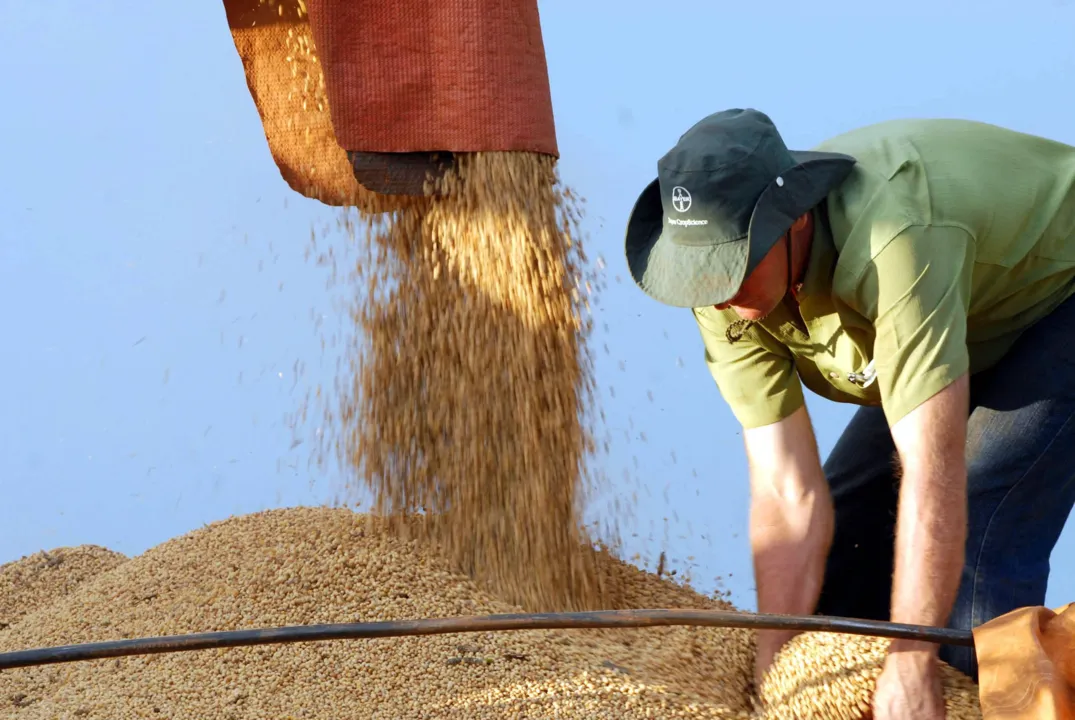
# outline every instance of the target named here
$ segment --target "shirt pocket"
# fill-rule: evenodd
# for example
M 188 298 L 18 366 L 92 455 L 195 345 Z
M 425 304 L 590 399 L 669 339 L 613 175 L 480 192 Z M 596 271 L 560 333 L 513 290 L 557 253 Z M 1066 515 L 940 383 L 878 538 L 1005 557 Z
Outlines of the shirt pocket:
M 876 379 L 870 380 L 868 376 L 872 354 L 874 335 L 871 327 L 857 318 L 843 318 L 833 315 L 830 323 L 826 323 L 824 332 L 813 334 L 817 342 L 815 347 L 818 369 L 824 379 L 837 393 L 858 404 L 880 405 L 881 399 Z
M 849 391 L 868 404 L 877 406 L 881 404 L 880 386 L 878 385 L 874 367 L 872 363 L 875 333 L 871 325 L 859 318 L 844 319 L 837 339 L 835 357 L 836 363 L 843 371 L 843 377 L 839 380 L 847 387 Z

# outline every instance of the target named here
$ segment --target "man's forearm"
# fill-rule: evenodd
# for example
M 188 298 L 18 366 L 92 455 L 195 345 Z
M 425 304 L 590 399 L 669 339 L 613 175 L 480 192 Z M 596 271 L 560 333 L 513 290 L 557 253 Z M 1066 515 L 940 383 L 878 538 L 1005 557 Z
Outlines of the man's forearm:
M 833 534 L 833 510 L 828 486 L 818 456 L 816 443 L 806 410 L 802 407 L 780 423 L 744 432 L 750 466 L 751 492 L 750 531 L 759 612 L 781 614 L 812 614 L 820 595 L 826 561 Z M 758 654 L 761 665 L 767 665 L 773 654 L 795 633 L 771 630 L 758 632 Z
M 814 493 L 792 500 L 758 498 L 753 501 L 751 511 L 751 541 L 759 612 L 783 614 L 812 614 L 820 595 L 833 528 L 833 513 L 829 499 Z
M 967 381 L 964 377 L 911 413 L 893 429 L 903 468 L 900 493 L 891 616 L 894 622 L 944 626 L 947 622 L 959 588 L 964 561 L 967 524 L 967 475 L 965 457 L 967 405 Z M 908 647 L 936 650 L 936 646 L 902 643 Z
M 831 544 L 833 528 L 833 512 L 828 492 L 809 491 L 798 497 L 792 498 L 769 495 L 756 496 L 751 503 L 751 536 L 758 611 L 769 614 L 809 615 L 814 612 L 821 592 L 828 552 Z M 796 635 L 796 631 L 764 630 L 757 633 L 758 659 L 764 668 L 784 644 Z
M 962 475 L 964 482 L 957 481 L 959 471 L 953 468 L 952 474 L 941 475 L 920 469 L 904 474 L 898 518 L 898 528 L 891 617 L 894 622 L 942 626 L 947 623 L 959 587 L 964 560 L 966 535 L 966 511 L 965 470 Z

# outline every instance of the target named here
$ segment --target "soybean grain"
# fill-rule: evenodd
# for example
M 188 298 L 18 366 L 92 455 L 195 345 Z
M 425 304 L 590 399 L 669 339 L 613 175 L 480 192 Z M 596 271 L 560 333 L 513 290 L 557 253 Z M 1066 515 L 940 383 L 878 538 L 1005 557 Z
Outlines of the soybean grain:
M 762 720 L 796 720 L 809 717 L 824 717 L 833 720 L 863 720 L 870 716 L 871 700 L 891 641 L 887 638 L 820 632 L 806 632 L 796 636 L 780 650 L 762 683 L 760 698 L 763 707 Z M 940 667 L 948 720 L 979 720 L 982 716 L 976 685 L 970 678 L 942 661 Z
M 0 673 L 0 716 L 25 720 L 63 717 L 140 718 L 412 718 L 723 718 L 748 716 L 753 637 L 749 631 L 702 628 L 649 628 L 621 630 L 532 631 L 290 644 L 144 656 L 10 670 Z M 268 511 L 215 523 L 165 543 L 108 571 L 0 634 L 0 651 L 132 637 L 268 626 L 519 612 L 520 608 L 493 597 L 464 575 L 452 572 L 440 551 L 417 540 L 401 540 L 385 519 L 341 509 L 298 509 Z M 643 572 L 600 551 L 588 550 L 593 564 L 631 607 L 675 606 L 729 609 L 727 604 Z
M 96 545 L 83 545 L 75 547 L 62 547 L 47 551 L 40 551 L 0 566 L 0 631 L 13 625 L 25 616 L 72 592 L 77 586 L 116 566 L 128 559 L 123 555 Z

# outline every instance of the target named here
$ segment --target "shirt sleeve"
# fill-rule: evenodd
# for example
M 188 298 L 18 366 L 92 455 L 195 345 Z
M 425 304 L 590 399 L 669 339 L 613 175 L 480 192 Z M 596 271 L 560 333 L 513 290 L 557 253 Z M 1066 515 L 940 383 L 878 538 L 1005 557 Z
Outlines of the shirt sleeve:
M 890 427 L 968 371 L 967 325 L 975 247 L 973 237 L 963 228 L 948 226 L 913 226 L 902 231 L 877 254 L 861 279 L 860 295 L 866 314 L 873 322 L 876 334 L 873 355 L 883 409 Z
M 744 429 L 749 429 L 775 423 L 787 417 L 804 404 L 803 392 L 790 352 L 781 347 L 766 347 L 756 341 L 752 336 L 755 331 L 749 331 L 734 344 L 726 340 L 725 331 L 728 323 L 723 317 L 712 317 L 716 310 L 700 312 L 696 308 L 694 315 L 704 343 L 706 364 L 721 394 Z

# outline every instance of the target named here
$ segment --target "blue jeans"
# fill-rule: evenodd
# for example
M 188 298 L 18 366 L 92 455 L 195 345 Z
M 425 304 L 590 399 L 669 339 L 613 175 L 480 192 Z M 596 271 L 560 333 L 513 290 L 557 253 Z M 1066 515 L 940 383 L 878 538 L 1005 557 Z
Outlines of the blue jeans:
M 961 584 L 948 627 L 968 630 L 1019 607 L 1044 605 L 1052 551 L 1075 502 L 1075 297 L 1027 330 L 997 365 L 970 378 L 970 407 L 966 448 L 968 472 L 968 535 Z M 835 537 L 828 564 L 817 614 L 881 620 L 889 619 L 898 489 L 896 452 L 882 409 L 864 407 L 855 414 L 823 466 L 835 503 Z M 977 662 L 972 648 L 942 646 L 940 658 L 977 680 Z

